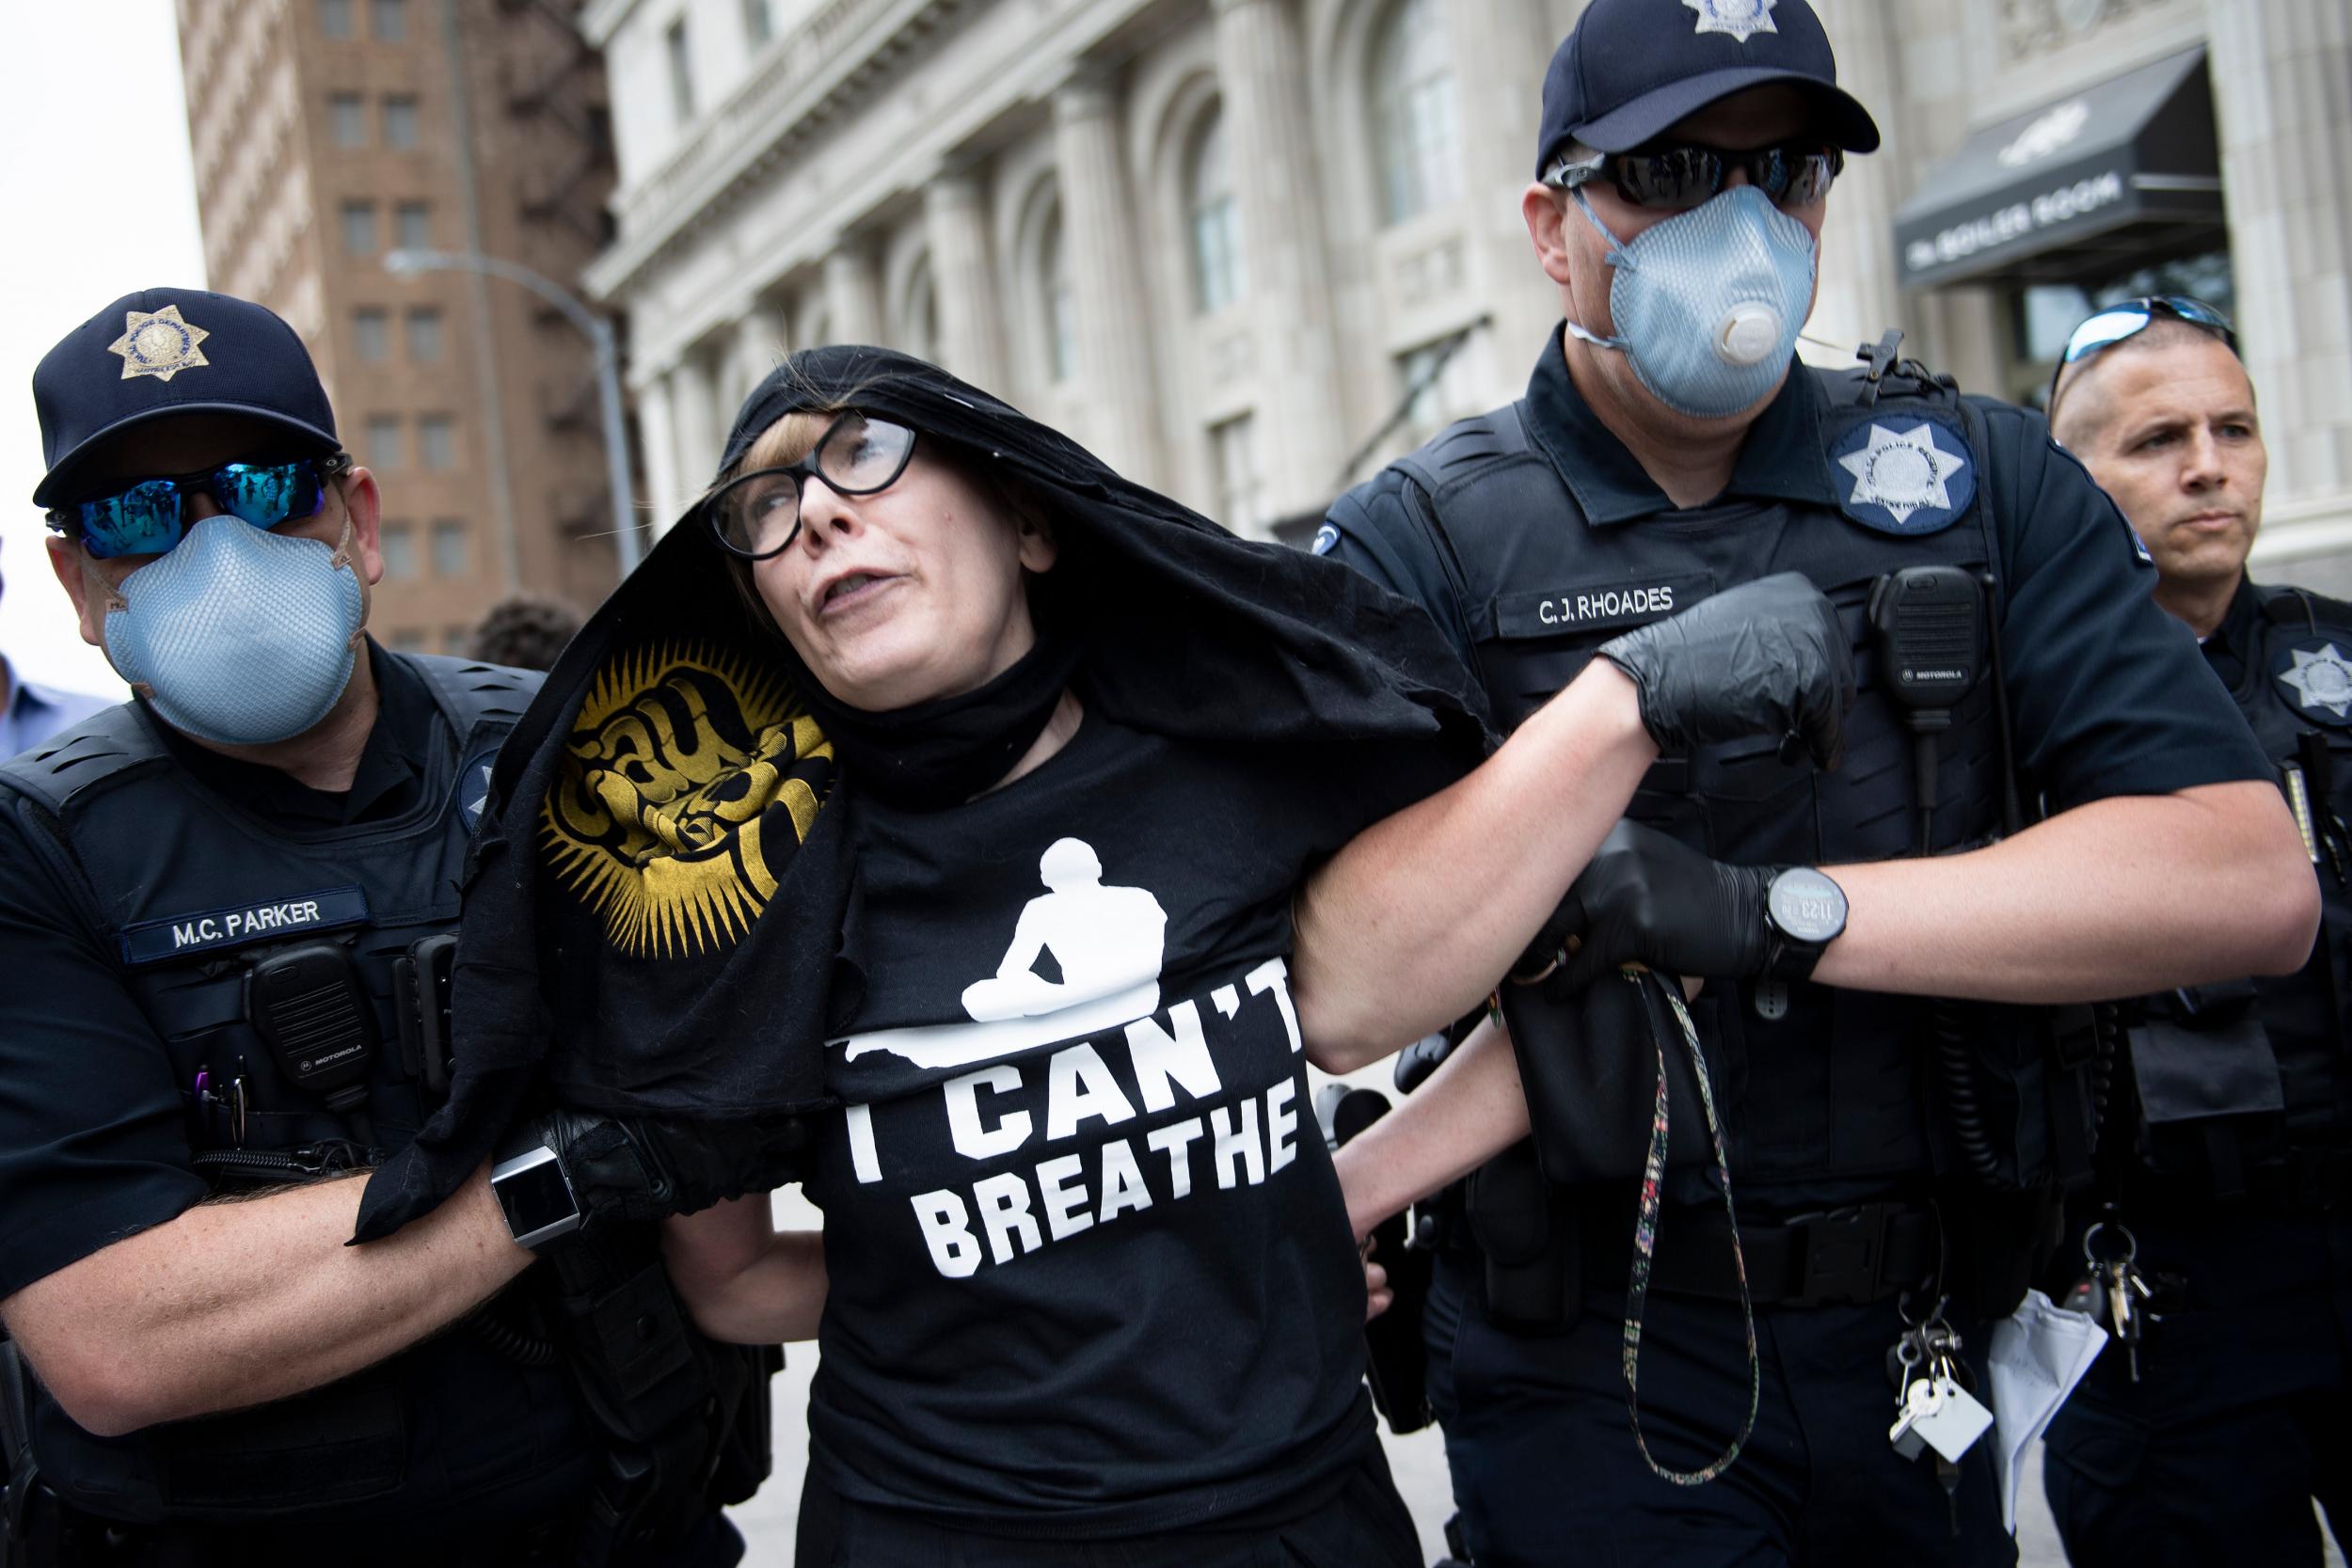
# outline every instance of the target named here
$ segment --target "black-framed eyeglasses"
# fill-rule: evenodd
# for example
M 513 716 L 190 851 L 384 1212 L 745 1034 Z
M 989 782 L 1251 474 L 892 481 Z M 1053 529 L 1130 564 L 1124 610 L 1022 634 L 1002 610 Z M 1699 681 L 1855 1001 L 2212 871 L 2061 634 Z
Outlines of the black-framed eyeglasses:
M 221 512 L 264 531 L 317 515 L 323 504 L 326 482 L 353 466 L 349 454 L 339 452 L 327 456 L 272 463 L 237 462 L 177 476 L 158 476 L 135 481 L 109 494 L 65 504 L 48 513 L 52 528 L 75 534 L 94 559 L 167 553 L 184 538 L 188 529 L 187 499 L 194 493 L 208 494 Z
M 2158 313 L 2187 323 L 2219 338 L 2233 353 L 2238 350 L 2233 326 L 2221 310 L 2185 294 L 2140 297 L 2101 309 L 2079 324 L 2071 334 L 2053 372 L 2047 403 L 2055 401 L 2058 382 L 2067 368 L 2144 330 Z
M 1594 153 L 1558 159 L 1545 174 L 1543 182 L 1568 191 L 1596 179 L 1606 178 L 1628 202 L 1651 210 L 1677 211 L 1696 208 L 1722 192 L 1733 169 L 1744 170 L 1748 181 L 1779 207 L 1802 207 L 1822 199 L 1844 165 L 1842 150 L 1816 142 L 1801 142 L 1753 150 L 1724 150 L 1697 145 L 1659 147 L 1620 153 Z
M 774 556 L 790 546 L 801 529 L 801 499 L 808 477 L 820 480 L 838 496 L 865 496 L 884 490 L 903 473 L 914 448 L 916 434 L 911 427 L 851 410 L 835 419 L 806 455 L 795 464 L 746 472 L 719 488 L 704 504 L 703 514 L 717 542 L 729 552 L 753 561 Z

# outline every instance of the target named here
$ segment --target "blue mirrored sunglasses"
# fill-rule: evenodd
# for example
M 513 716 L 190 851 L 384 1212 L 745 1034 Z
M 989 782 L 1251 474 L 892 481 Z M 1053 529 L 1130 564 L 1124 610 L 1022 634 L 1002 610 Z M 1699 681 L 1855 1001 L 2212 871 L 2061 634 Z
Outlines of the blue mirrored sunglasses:
M 139 480 L 114 493 L 67 504 L 48 514 L 53 528 L 75 533 L 94 559 L 167 553 L 180 543 L 188 530 L 187 498 L 198 491 L 209 495 L 221 512 L 262 530 L 315 515 L 323 503 L 326 481 L 352 466 L 348 454 L 268 464 L 232 463 L 193 473 Z
M 2050 389 L 2053 399 L 2065 368 L 2143 331 L 2159 313 L 2217 334 L 2235 353 L 2237 346 L 2233 325 L 2217 309 L 2191 297 L 2177 296 L 2146 296 L 2102 309 L 2079 324 L 2071 334 L 2053 374 Z

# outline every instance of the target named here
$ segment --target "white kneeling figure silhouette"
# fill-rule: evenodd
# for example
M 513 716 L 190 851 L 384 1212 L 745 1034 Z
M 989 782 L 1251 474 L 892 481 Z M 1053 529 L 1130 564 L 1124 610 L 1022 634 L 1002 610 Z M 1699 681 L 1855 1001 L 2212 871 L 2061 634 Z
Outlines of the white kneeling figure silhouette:
M 1103 885 L 1101 859 L 1084 840 L 1067 837 L 1053 842 L 1040 859 L 1040 877 L 1048 891 L 1025 905 L 996 974 L 973 983 L 961 992 L 962 1006 L 975 1022 L 910 1027 L 852 1036 L 844 1042 L 848 1060 L 873 1050 L 887 1050 L 923 1068 L 940 1069 L 991 1060 L 1041 1045 L 1100 1032 L 1156 1012 L 1168 916 L 1154 895 L 1143 888 Z M 1050 955 L 1061 973 L 1057 982 L 1034 972 L 1041 955 Z

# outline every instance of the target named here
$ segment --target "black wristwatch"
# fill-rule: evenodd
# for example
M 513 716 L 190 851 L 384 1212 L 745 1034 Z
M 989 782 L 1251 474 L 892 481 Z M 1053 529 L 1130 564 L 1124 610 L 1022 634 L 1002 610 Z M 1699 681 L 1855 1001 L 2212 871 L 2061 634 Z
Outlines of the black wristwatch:
M 1849 907 L 1843 891 L 1830 877 L 1813 867 L 1792 867 L 1780 872 L 1768 886 L 1766 906 L 1767 953 L 1761 978 L 1792 982 L 1809 978 L 1827 945 L 1845 930 Z
M 490 1184 L 516 1243 L 534 1251 L 580 1228 L 582 1212 L 557 1154 L 545 1141 L 535 1122 L 524 1122 L 502 1147 L 491 1169 Z

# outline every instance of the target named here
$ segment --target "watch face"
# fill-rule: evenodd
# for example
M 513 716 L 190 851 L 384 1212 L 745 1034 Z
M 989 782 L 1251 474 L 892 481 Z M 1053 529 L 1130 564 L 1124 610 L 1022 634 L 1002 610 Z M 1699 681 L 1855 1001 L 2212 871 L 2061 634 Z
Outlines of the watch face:
M 502 1163 L 494 1173 L 492 1187 L 516 1241 L 527 1246 L 568 1229 L 579 1221 L 579 1209 L 558 1162 L 551 1153 L 541 1151 L 546 1157 L 535 1159 L 529 1156 Z
M 1791 940 L 1809 944 L 1824 944 L 1841 933 L 1847 918 L 1847 903 L 1841 889 L 1826 875 L 1809 868 L 1795 868 L 1779 875 L 1771 885 L 1768 896 L 1769 912 L 1775 927 Z

